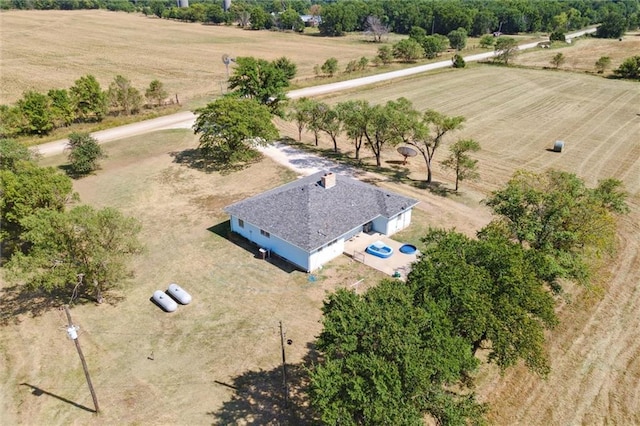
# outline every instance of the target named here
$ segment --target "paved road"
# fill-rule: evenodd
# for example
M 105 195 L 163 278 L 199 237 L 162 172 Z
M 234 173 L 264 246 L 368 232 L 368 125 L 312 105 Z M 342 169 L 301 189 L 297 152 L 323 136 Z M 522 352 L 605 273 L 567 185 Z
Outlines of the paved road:
M 305 96 L 310 97 L 372 84 L 397 78 L 405 77 L 438 69 L 447 68 L 452 65 L 450 60 L 437 62 L 386 73 L 339 82 L 321 85 L 288 92 L 287 96 L 292 99 L 299 98 Z M 154 131 L 173 128 L 191 128 L 195 120 L 195 115 L 189 111 L 178 113 L 92 133 L 92 136 L 102 143 L 147 133 Z M 36 146 L 37 151 L 44 156 L 56 155 L 63 152 L 68 142 L 67 138 Z M 466 56 L 463 60 L 470 62 L 484 60 L 495 56 L 495 51 Z M 566 35 L 567 40 L 596 32 L 595 27 Z M 524 50 L 536 47 L 540 41 L 520 45 L 519 49 Z

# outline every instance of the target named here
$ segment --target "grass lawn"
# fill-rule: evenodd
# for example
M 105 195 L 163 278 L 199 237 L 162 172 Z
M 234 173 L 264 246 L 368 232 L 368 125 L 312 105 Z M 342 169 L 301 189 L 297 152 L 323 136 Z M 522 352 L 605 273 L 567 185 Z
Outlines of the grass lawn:
M 0 373 L 6 394 L 0 417 L 26 424 L 151 424 L 218 424 L 258 415 L 262 425 L 280 417 L 281 395 L 279 320 L 293 344 L 287 347 L 287 362 L 295 366 L 308 356 L 310 342 L 319 331 L 320 307 L 326 292 L 361 281 L 360 290 L 381 280 L 382 274 L 342 256 L 311 277 L 280 262 L 261 261 L 255 248 L 229 235 L 228 218 L 221 209 L 228 204 L 296 178 L 291 172 L 266 159 L 232 175 L 209 174 L 174 162 L 175 153 L 195 146 L 195 138 L 189 130 L 174 130 L 105 144 L 109 158 L 102 163 L 102 171 L 74 183 L 82 201 L 95 206 L 114 206 L 142 221 L 146 252 L 135 261 L 135 275 L 122 291 L 110 294 L 105 305 L 83 304 L 72 309 L 73 320 L 81 327 L 80 338 L 103 412 L 97 417 L 81 407 L 93 407 L 74 346 L 65 336 L 63 312 L 53 309 L 35 318 L 12 316 L 25 302 L 11 299 L 12 291 L 4 286 L 1 307 L 5 322 L 0 337 L 0 346 L 5 357 Z M 148 300 L 155 289 L 165 290 L 170 282 L 177 282 L 192 294 L 194 301 L 171 314 L 164 313 Z M 235 386 L 241 398 L 253 395 L 240 403 L 231 397 Z M 43 164 L 61 164 L 63 157 L 46 159 Z M 292 393 L 297 391 L 295 369 L 292 365 Z M 35 397 L 34 388 L 45 393 Z

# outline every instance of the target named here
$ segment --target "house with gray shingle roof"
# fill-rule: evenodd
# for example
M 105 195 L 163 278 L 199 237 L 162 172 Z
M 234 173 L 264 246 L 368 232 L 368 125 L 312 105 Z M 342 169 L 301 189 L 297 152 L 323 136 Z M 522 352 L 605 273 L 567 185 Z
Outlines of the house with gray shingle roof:
M 283 258 L 305 271 L 312 271 L 344 252 L 344 242 L 361 232 L 378 232 L 388 236 L 409 226 L 411 219 L 411 211 L 418 201 L 362 182 L 352 178 L 331 173 L 320 172 L 227 206 L 225 210 L 230 216 L 231 230 L 266 250 Z

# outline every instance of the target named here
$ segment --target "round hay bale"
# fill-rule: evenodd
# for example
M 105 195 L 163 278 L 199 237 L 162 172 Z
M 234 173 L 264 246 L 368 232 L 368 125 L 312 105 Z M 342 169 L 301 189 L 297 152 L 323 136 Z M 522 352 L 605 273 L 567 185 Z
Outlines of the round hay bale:
M 556 152 L 562 152 L 562 151 L 564 147 L 564 141 L 558 140 L 556 142 L 555 140 L 553 151 Z

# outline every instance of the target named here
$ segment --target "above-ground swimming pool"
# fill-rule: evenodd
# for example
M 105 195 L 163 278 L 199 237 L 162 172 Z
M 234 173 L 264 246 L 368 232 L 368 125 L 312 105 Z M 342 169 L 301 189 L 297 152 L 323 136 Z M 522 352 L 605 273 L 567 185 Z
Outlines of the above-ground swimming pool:
M 366 252 L 375 256 L 382 258 L 386 258 L 390 257 L 393 253 L 393 249 L 385 244 L 381 241 L 377 241 L 370 245 L 366 248 Z
M 415 254 L 417 250 L 416 246 L 411 244 L 404 244 L 404 245 L 400 247 L 399 251 L 404 254 Z

